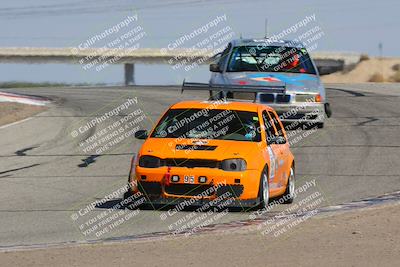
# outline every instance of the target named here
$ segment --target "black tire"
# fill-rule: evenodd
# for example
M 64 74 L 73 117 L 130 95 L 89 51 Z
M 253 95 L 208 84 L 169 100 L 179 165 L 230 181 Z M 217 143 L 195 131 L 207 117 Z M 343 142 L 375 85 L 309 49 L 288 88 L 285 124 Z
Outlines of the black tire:
M 285 193 L 281 196 L 284 200 L 284 204 L 292 204 L 295 198 L 295 169 L 293 165 L 292 164 L 289 175 Z
M 268 180 L 269 182 L 268 168 L 266 167 L 261 174 L 260 181 L 258 197 L 259 195 L 259 203 L 258 208 L 260 209 L 264 209 L 268 207 L 270 195 L 269 190 L 269 185 Z
M 329 103 L 325 103 L 324 105 L 325 113 L 329 119 L 332 115 L 332 111 L 330 107 L 330 104 Z

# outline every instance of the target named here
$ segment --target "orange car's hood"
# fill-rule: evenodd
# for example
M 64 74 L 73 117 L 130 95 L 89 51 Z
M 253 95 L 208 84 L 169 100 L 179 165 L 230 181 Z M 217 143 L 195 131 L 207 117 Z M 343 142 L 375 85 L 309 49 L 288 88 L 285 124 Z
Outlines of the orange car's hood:
M 241 158 L 254 157 L 254 154 L 260 151 L 260 143 L 255 142 L 223 140 L 208 140 L 204 142 L 188 139 L 179 140 L 172 138 L 148 138 L 140 150 L 140 155 L 150 155 L 165 159 L 166 158 L 177 158 L 200 159 L 207 159 L 222 160 L 232 158 Z M 194 147 L 187 149 L 177 149 L 177 145 L 180 146 L 186 145 L 193 146 L 217 146 L 214 150 L 209 149 L 205 150 L 198 150 Z

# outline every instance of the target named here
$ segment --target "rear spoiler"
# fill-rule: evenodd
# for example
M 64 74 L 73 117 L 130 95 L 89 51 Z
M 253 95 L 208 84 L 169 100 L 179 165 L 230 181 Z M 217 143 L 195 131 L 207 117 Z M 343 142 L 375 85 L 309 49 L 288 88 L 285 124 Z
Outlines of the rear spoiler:
M 257 93 L 269 93 L 286 94 L 286 85 L 267 86 L 257 85 L 231 85 L 217 84 L 195 83 L 189 83 L 184 80 L 182 86 L 181 93 L 186 90 L 210 91 L 210 97 L 212 97 L 212 91 L 232 92 L 236 92 L 255 93 L 257 96 Z

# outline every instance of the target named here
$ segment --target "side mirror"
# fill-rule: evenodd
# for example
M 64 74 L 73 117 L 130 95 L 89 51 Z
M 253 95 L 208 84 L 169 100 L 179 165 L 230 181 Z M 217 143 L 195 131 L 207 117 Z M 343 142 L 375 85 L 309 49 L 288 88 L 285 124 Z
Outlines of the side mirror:
M 328 69 L 328 68 L 321 66 L 317 66 L 318 71 L 319 75 L 327 75 L 333 73 L 333 71 Z
M 209 70 L 212 72 L 221 72 L 221 71 L 218 64 L 212 63 L 214 64 L 210 64 Z
M 222 55 L 222 52 L 216 54 L 211 57 L 211 61 L 217 63 L 220 59 Z
M 276 144 L 285 144 L 286 142 L 286 141 L 285 137 L 281 136 L 278 136 L 276 139 Z
M 140 130 L 136 131 L 134 135 L 136 139 L 147 139 L 148 135 L 148 134 L 147 130 Z
M 274 137 L 273 137 L 268 140 L 269 142 L 269 144 L 284 144 L 286 143 L 286 139 L 282 136 L 276 136 Z

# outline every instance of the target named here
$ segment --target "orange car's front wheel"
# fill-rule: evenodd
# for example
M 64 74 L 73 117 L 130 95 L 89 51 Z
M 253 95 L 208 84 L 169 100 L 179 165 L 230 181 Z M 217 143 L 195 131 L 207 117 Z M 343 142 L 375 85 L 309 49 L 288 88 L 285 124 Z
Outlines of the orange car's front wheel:
M 259 208 L 262 209 L 266 209 L 268 206 L 269 202 L 269 198 L 270 194 L 269 191 L 268 172 L 268 168 L 266 167 L 261 174 L 259 190 Z

